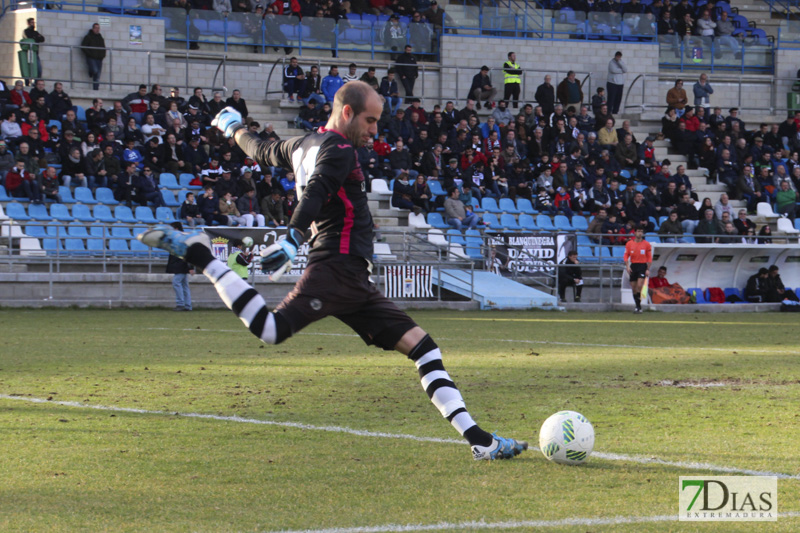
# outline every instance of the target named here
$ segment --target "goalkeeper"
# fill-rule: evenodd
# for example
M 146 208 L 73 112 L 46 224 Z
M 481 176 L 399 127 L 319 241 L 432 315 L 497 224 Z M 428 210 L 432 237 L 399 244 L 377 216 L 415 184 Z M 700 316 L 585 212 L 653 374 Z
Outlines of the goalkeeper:
M 247 130 L 240 114 L 231 108 L 221 110 L 212 123 L 228 137 L 233 137 L 242 150 L 262 167 L 279 166 L 295 173 L 299 203 L 291 218 L 285 239 L 261 251 L 262 270 L 273 272 L 272 279 L 277 279 L 290 265 L 310 228 L 311 232 L 308 266 L 294 288 L 273 312 L 269 312 L 261 295 L 212 254 L 208 237 L 203 232 L 180 233 L 167 226 L 159 226 L 140 235 L 139 240 L 148 245 L 164 249 L 196 265 L 213 283 L 223 301 L 257 337 L 267 344 L 279 344 L 312 322 L 331 315 L 348 325 L 368 344 L 406 354 L 415 364 L 424 390 L 439 411 L 469 442 L 475 459 L 502 459 L 514 457 L 527 448 L 527 443 L 490 434 L 479 427 L 468 412 L 459 391 L 444 368 L 438 346 L 409 316 L 379 292 L 370 280 L 374 224 L 368 207 L 364 176 L 357 160 L 356 149 L 375 137 L 383 106 L 380 96 L 367 84 L 354 80 L 336 92 L 331 116 L 327 124 L 315 133 L 269 144 Z

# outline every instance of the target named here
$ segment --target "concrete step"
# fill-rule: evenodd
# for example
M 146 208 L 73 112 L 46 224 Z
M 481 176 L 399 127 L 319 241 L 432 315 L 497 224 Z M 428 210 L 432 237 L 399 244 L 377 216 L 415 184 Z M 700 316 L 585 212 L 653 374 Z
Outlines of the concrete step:
M 381 227 L 408 227 L 407 214 L 405 219 L 397 217 L 383 216 L 378 217 L 377 215 L 373 217 L 374 222 Z
M 699 193 L 699 191 L 710 192 L 723 192 L 727 190 L 727 186 L 723 184 L 716 184 L 698 183 L 693 185 L 694 190 Z

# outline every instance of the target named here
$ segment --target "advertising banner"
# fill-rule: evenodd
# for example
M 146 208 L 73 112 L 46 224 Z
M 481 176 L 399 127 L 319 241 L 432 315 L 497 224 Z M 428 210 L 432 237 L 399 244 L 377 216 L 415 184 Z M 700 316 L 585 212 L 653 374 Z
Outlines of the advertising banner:
M 509 276 L 514 273 L 529 275 L 553 275 L 556 264 L 565 259 L 569 251 L 577 248 L 575 235 L 567 234 L 535 233 L 531 234 L 509 233 L 502 233 L 488 236 L 490 266 L 492 271 L 503 276 Z
M 431 276 L 432 266 L 399 265 L 385 266 L 385 296 L 389 298 L 399 298 L 403 299 L 416 298 L 430 298 L 434 297 Z
M 227 262 L 228 256 L 235 248 L 245 252 L 251 252 L 257 256 L 261 251 L 279 240 L 284 240 L 286 233 L 286 228 L 239 227 L 220 227 L 211 226 L 204 228 L 204 232 L 212 239 L 212 252 L 216 258 L 223 262 Z M 304 243 L 298 250 L 291 269 L 283 275 L 302 275 L 307 263 L 309 247 L 308 243 Z M 242 238 L 250 236 L 254 243 L 251 250 L 242 250 Z M 257 261 L 255 267 L 251 269 L 251 274 L 258 275 L 265 275 L 258 266 Z

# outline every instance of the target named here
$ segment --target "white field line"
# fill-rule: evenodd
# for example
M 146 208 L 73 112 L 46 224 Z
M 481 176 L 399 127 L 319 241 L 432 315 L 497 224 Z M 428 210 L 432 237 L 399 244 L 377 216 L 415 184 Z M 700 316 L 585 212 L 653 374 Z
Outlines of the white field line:
M 306 530 L 280 530 L 280 533 L 384 533 L 452 530 L 456 531 L 467 530 L 503 529 L 578 527 L 633 524 L 644 523 L 671 522 L 679 520 L 677 515 L 658 515 L 656 516 L 635 516 L 625 517 L 621 516 L 604 518 L 568 518 L 556 520 L 532 520 L 499 522 L 471 521 L 454 523 L 442 522 L 434 524 L 420 524 L 371 526 Z M 779 518 L 800 517 L 800 512 L 787 512 L 777 514 Z
M 695 347 L 679 347 L 638 345 L 591 343 L 552 341 L 543 341 L 519 339 L 506 339 L 483 338 L 474 340 L 493 343 L 498 342 L 550 345 L 587 347 L 598 347 L 653 350 L 699 350 Z M 703 347 L 701 350 L 727 352 L 750 352 L 762 354 L 800 354 L 800 350 L 796 351 L 786 350 L 769 350 L 738 348 Z M 147 330 L 219 333 L 235 333 L 245 331 L 245 329 L 224 329 L 148 327 L 143 329 Z M 301 332 L 295 335 L 347 337 L 359 338 L 357 334 L 310 332 Z M 106 331 L 110 329 L 123 330 L 141 328 L 118 328 L 81 328 L 85 329 L 93 329 Z M 460 341 L 464 339 L 437 337 L 437 340 L 448 341 Z
M 459 439 L 449 439 L 362 430 L 339 426 L 321 426 L 292 422 L 285 422 L 229 416 L 195 413 L 186 413 L 89 404 L 67 401 L 60 401 L 0 394 L 0 400 L 10 400 L 96 410 L 154 415 L 171 416 L 229 422 L 286 427 L 305 430 L 333 432 L 351 434 L 356 436 L 411 440 L 421 442 L 427 442 L 464 445 L 466 441 Z M 594 451 L 591 456 L 604 460 L 670 466 L 690 470 L 697 470 L 758 476 L 773 476 L 783 479 L 800 479 L 800 474 L 796 475 L 782 473 L 730 467 L 697 462 L 670 461 L 654 457 L 628 455 Z M 530 447 L 534 452 L 539 450 L 535 447 Z

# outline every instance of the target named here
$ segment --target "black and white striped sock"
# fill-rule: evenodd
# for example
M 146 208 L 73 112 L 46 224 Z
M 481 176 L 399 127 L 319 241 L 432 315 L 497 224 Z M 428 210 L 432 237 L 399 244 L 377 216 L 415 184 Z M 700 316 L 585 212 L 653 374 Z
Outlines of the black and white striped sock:
M 477 444 L 487 446 L 493 441 L 490 434 L 480 429 L 467 410 L 460 392 L 444 368 L 439 348 L 427 334 L 407 356 L 415 363 L 418 370 L 422 386 L 434 405 L 447 420 L 473 445 Z
M 245 281 L 225 264 L 214 258 L 205 266 L 203 273 L 212 282 L 219 295 L 228 308 L 232 310 L 256 337 L 268 344 L 277 344 L 291 336 L 291 332 L 285 320 L 278 314 L 269 311 L 262 296 Z

